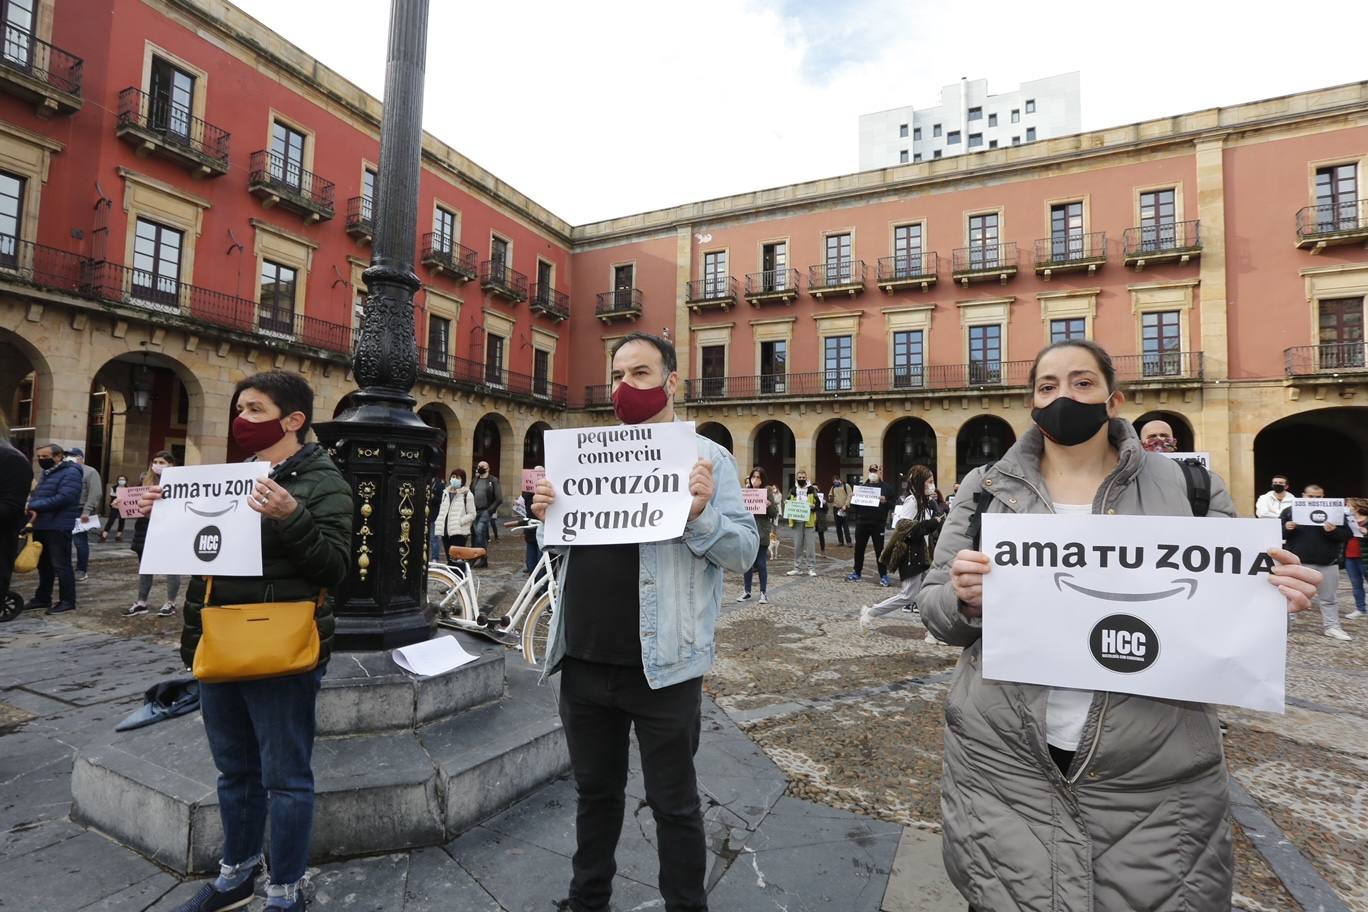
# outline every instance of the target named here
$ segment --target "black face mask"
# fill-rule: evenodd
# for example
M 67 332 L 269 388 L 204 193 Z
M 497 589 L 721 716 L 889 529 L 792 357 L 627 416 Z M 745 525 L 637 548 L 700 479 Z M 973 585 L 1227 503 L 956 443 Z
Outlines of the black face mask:
M 1109 420 L 1106 403 L 1083 403 L 1071 398 L 1060 396 L 1045 407 L 1032 409 L 1032 418 L 1048 438 L 1064 446 L 1076 446 L 1092 438 Z
M 1277 493 L 1282 493 L 1286 491 L 1287 487 L 1285 484 L 1278 484 L 1276 483 L 1272 485 L 1272 490 Z
M 51 458 L 39 458 L 37 461 L 41 469 L 45 471 L 51 469 L 57 462 Z

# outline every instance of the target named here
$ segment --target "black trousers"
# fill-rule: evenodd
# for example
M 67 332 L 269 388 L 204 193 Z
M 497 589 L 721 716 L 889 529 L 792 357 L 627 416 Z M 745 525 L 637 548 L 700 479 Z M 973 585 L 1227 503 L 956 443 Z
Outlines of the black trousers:
M 46 530 L 41 531 L 35 530 L 34 539 L 43 545 L 43 553 L 38 566 L 39 582 L 32 601 L 39 606 L 51 605 L 54 577 L 58 585 L 59 603 L 76 606 L 76 591 L 72 555 L 72 533 L 68 531 Z
M 847 528 L 847 522 L 846 517 L 836 514 L 833 519 L 837 538 L 838 545 L 845 545 L 851 542 L 851 536 Z
M 884 547 L 884 531 L 881 525 L 873 525 L 857 523 L 855 528 L 854 539 L 854 572 L 858 574 L 862 572 L 866 547 L 872 537 L 874 547 L 874 553 L 878 571 L 881 577 L 887 574 L 882 559 L 882 554 Z
M 694 764 L 701 724 L 701 677 L 652 691 L 641 668 L 586 662 L 566 657 L 561 670 L 560 710 L 578 795 L 576 823 L 577 848 L 572 861 L 573 875 L 569 893 L 572 912 L 607 912 L 616 868 L 615 852 L 624 820 L 630 728 L 635 727 L 647 799 L 656 823 L 660 889 L 667 912 L 706 912 L 706 846 Z

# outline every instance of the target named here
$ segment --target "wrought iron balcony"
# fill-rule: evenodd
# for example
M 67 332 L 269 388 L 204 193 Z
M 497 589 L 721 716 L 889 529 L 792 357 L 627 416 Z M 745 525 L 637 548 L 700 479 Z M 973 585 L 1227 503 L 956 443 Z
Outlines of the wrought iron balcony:
M 526 275 L 497 260 L 487 260 L 482 263 L 480 269 L 480 282 L 482 288 L 513 303 L 519 303 L 528 299 L 528 280 Z
M 638 319 L 642 312 L 642 291 L 635 288 L 619 288 L 611 291 L 597 294 L 595 314 L 600 321 L 606 324 L 618 319 Z
M 370 244 L 373 240 L 375 227 L 374 222 L 372 200 L 364 196 L 357 196 L 348 199 L 346 221 L 346 232 L 355 239 Z
M 313 221 L 328 220 L 334 216 L 334 184 L 267 150 L 259 150 L 251 154 L 248 190 L 263 200 L 263 204 L 269 208 L 277 205 Z
M 600 384 L 585 386 L 584 408 L 612 408 L 611 394 L 612 390 L 612 384 Z
M 82 107 L 83 62 L 81 58 L 39 39 L 28 31 L 5 24 L 3 46 L 0 50 L 0 90 L 37 105 L 40 110 L 50 113 L 71 114 Z
M 964 287 L 972 282 L 997 280 L 1004 284 L 1018 273 L 1018 251 L 1015 241 L 993 245 L 977 245 L 955 249 L 953 253 L 953 278 Z
M 1184 264 L 1201 253 L 1200 229 L 1199 219 L 1128 228 L 1124 233 L 1124 264 L 1142 270 L 1147 264 L 1174 261 Z
M 1113 361 L 1118 381 L 1130 384 L 1162 383 L 1175 381 L 1184 382 L 1199 382 L 1203 376 L 1203 352 L 1170 351 L 1166 352 L 1152 352 L 1135 355 L 1114 356 Z
M 1346 375 L 1354 379 L 1362 380 L 1368 371 L 1368 341 L 1358 341 L 1293 347 L 1284 350 L 1286 375 L 1290 378 L 1303 377 L 1313 377 L 1330 380 L 1338 379 Z
M 180 164 L 200 176 L 220 176 L 229 171 L 229 133 L 190 114 L 188 110 L 171 102 L 168 97 L 148 95 L 135 87 L 128 87 L 120 93 L 115 135 L 134 146 L 140 156 L 157 155 Z
M 540 314 L 558 322 L 566 320 L 570 316 L 568 294 L 558 290 L 550 285 L 542 283 L 534 283 L 531 287 L 530 308 L 534 314 Z
M 1368 199 L 1305 207 L 1297 212 L 1297 246 L 1301 249 L 1310 249 L 1313 254 L 1318 253 L 1327 246 L 1362 243 L 1368 242 Z
M 747 274 L 745 296 L 753 306 L 768 302 L 781 302 L 787 305 L 797 298 L 800 291 L 800 272 L 795 268 L 769 270 Z
M 567 406 L 568 392 L 564 384 L 552 383 L 550 379 L 508 370 L 493 364 L 487 364 L 454 356 L 447 349 L 418 347 L 418 365 L 420 377 L 424 380 L 447 384 L 463 390 L 562 409 Z
M 462 282 L 474 279 L 478 272 L 478 253 L 474 250 L 457 243 L 448 237 L 429 232 L 422 236 L 422 246 L 421 263 L 436 273 L 449 275 Z
M 1032 361 L 978 362 L 943 365 L 917 365 L 840 371 L 836 370 L 750 376 L 700 378 L 685 380 L 685 400 L 689 402 L 762 399 L 825 398 L 835 395 L 878 397 L 894 397 L 920 393 L 939 393 L 951 391 L 1016 390 L 1027 388 Z
M 1090 275 L 1106 263 L 1106 236 L 1103 231 L 1085 234 L 1071 234 L 1035 240 L 1035 272 L 1047 280 L 1056 273 L 1086 270 Z
M 808 291 L 814 297 L 820 299 L 828 295 L 842 294 L 852 296 L 861 293 L 865 287 L 867 274 L 866 265 L 863 260 L 835 259 L 822 264 L 811 266 L 809 270 Z
M 937 252 L 918 252 L 879 258 L 878 263 L 878 284 L 881 289 L 889 293 L 908 288 L 919 287 L 922 291 L 926 291 L 937 282 L 938 256 Z
M 76 253 L 20 240 L 11 235 L 0 235 L 0 282 L 20 282 L 37 287 L 79 294 L 88 282 L 89 261 Z
M 686 303 L 694 313 L 711 308 L 719 308 L 725 310 L 735 306 L 738 296 L 738 282 L 733 276 L 714 276 L 686 282 Z

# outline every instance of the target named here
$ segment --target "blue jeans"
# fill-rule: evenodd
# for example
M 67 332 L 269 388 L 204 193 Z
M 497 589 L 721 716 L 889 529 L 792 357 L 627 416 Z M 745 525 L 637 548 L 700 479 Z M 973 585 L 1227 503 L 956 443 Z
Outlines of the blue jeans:
M 446 552 L 444 548 L 443 536 L 438 533 L 434 527 L 430 532 L 430 562 L 443 562 L 446 557 Z
M 533 539 L 526 541 L 526 547 L 525 566 L 528 573 L 532 573 L 540 560 L 541 550 L 537 544 L 535 537 Z
M 745 571 L 743 578 L 744 591 L 749 595 L 752 590 L 752 578 L 754 573 L 759 572 L 759 587 L 762 594 L 767 593 L 767 576 L 768 542 L 767 538 L 762 539 L 754 562 L 751 568 Z
M 1365 570 L 1363 558 L 1354 558 L 1346 557 L 1345 563 L 1353 594 L 1356 610 L 1360 612 L 1365 611 Z
M 488 510 L 478 510 L 472 530 L 472 546 L 479 548 L 488 548 L 490 537 L 490 526 L 491 518 Z
M 218 774 L 218 792 L 224 837 L 223 863 L 232 867 L 261 854 L 268 815 L 271 834 L 270 874 L 272 884 L 288 885 L 298 883 L 305 874 L 313 827 L 314 781 L 311 763 L 316 724 L 316 699 L 326 667 L 314 671 L 262 680 L 200 685 L 200 697 L 206 734 Z
M 76 560 L 76 569 L 79 573 L 88 571 L 90 553 L 89 532 L 78 532 L 73 534 L 73 542 L 75 546 Z

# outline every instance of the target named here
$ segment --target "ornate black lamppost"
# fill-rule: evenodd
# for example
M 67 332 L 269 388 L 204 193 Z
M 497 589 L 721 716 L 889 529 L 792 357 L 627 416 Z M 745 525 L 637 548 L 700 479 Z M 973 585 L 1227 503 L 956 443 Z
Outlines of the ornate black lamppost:
M 429 0 L 392 0 L 378 181 L 375 198 L 376 226 L 372 264 L 363 274 L 368 292 L 354 360 L 354 374 L 362 389 L 348 397 L 348 409 L 337 419 L 316 425 L 316 431 L 352 484 L 355 500 L 352 571 L 346 583 L 333 595 L 338 650 L 387 649 L 429 639 L 435 627 L 425 598 L 429 535 L 428 490 L 434 470 L 439 432 L 419 420 L 410 391 L 416 382 L 417 358 L 413 297 L 421 284 L 414 271 L 422 131 L 423 90 Z

